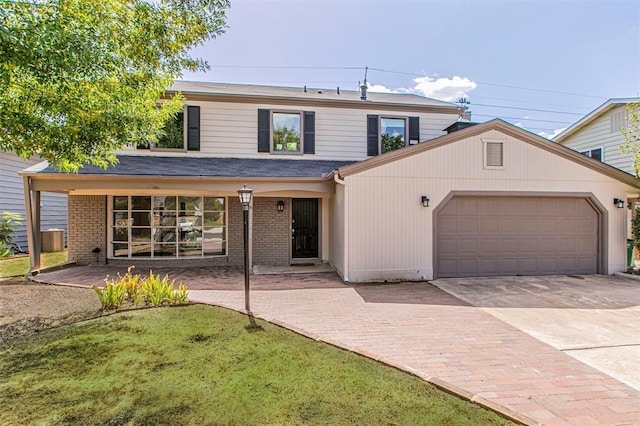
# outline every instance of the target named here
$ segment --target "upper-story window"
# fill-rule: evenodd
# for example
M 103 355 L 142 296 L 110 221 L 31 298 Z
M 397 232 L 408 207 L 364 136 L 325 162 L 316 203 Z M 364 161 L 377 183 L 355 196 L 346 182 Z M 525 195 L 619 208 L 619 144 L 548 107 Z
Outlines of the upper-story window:
M 600 148 L 596 148 L 584 151 L 581 151 L 581 154 L 585 155 L 592 158 L 596 159 L 599 161 L 603 161 L 603 147 L 598 147 Z
M 139 149 L 151 148 L 151 150 L 166 151 L 200 151 L 200 107 L 189 105 L 184 110 L 179 112 L 165 123 L 164 130 L 164 134 L 159 137 L 157 141 L 149 146 L 138 146 Z
M 272 114 L 272 152 L 279 153 L 301 153 L 302 140 L 301 138 L 302 132 L 301 114 L 293 112 L 278 112 L 274 111 Z
M 257 137 L 257 151 L 260 152 L 276 154 L 315 154 L 315 111 L 287 111 L 263 109 L 258 109 L 257 122 L 258 120 Z
M 367 115 L 367 155 L 372 156 L 393 151 L 407 146 L 419 143 L 420 139 L 420 132 L 419 117 L 402 117 Z
M 380 138 L 380 147 L 382 153 L 390 152 L 406 146 L 406 118 L 398 118 L 380 117 L 380 124 L 381 131 Z

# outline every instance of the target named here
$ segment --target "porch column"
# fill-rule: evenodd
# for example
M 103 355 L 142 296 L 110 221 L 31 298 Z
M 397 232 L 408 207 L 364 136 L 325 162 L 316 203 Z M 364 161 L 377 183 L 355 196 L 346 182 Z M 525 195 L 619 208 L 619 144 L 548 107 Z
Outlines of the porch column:
M 27 237 L 30 265 L 29 274 L 39 270 L 41 265 L 41 246 L 40 223 L 40 191 L 31 191 L 31 179 L 26 176 L 23 179 L 25 210 L 25 220 L 27 228 Z

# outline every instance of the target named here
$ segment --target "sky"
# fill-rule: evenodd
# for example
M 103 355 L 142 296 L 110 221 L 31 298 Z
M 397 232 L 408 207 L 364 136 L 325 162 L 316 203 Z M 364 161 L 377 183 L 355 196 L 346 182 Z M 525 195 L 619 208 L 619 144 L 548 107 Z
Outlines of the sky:
M 191 54 L 206 60 L 211 68 L 205 73 L 185 73 L 183 78 L 189 80 L 301 87 L 356 89 L 366 74 L 371 90 L 408 92 L 453 102 L 466 97 L 474 122 L 483 122 L 498 117 L 546 137 L 551 137 L 611 98 L 640 97 L 640 1 L 506 0 L 501 1 L 361 0 L 231 0 L 225 33 L 195 49 Z

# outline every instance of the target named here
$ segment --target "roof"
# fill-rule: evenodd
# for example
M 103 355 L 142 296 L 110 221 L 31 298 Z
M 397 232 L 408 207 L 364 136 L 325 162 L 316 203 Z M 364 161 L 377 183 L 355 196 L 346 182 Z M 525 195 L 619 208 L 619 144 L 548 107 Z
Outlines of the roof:
M 119 163 L 106 169 L 93 166 L 86 166 L 80 169 L 77 174 L 81 176 L 151 176 L 233 178 L 237 177 L 252 178 L 323 178 L 334 170 L 350 163 L 345 161 L 308 160 L 240 158 L 147 156 L 136 156 L 118 155 Z M 26 169 L 23 173 L 52 174 L 63 174 L 54 167 L 48 166 L 40 171 L 35 168 Z
M 493 120 L 447 134 L 419 144 L 407 147 L 356 163 L 339 167 L 337 171 L 340 177 L 352 175 L 433 149 L 485 133 L 491 130 L 495 130 L 548 151 L 629 185 L 640 188 L 640 180 L 634 176 L 600 161 L 586 156 L 562 145 L 557 144 L 533 133 L 499 119 Z
M 386 93 L 367 91 L 367 101 L 360 100 L 360 91 L 339 89 L 339 94 L 337 88 L 326 89 L 306 87 L 263 86 L 259 85 L 222 83 L 191 81 L 175 81 L 173 86 L 167 92 L 182 92 L 188 99 L 207 98 L 226 98 L 230 100 L 248 98 L 270 102 L 286 100 L 294 100 L 300 103 L 329 103 L 346 107 L 360 106 L 370 108 L 374 106 L 407 106 L 445 109 L 451 112 L 457 112 L 459 107 L 455 104 L 410 93 Z
M 559 143 L 563 143 L 568 137 L 584 127 L 610 110 L 616 107 L 632 103 L 636 103 L 640 102 L 640 97 L 634 98 L 614 98 L 610 99 L 586 115 L 553 138 L 554 142 Z

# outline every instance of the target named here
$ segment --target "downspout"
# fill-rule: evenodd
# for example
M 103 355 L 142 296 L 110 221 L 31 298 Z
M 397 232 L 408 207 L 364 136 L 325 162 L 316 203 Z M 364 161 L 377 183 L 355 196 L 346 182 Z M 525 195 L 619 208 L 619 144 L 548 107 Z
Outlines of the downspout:
M 343 247 L 343 262 L 344 264 L 343 279 L 345 283 L 349 283 L 349 279 L 348 275 L 349 266 L 348 262 L 349 258 L 348 251 L 348 205 L 347 189 L 346 182 L 342 179 L 340 179 L 339 174 L 336 169 L 334 172 L 334 182 L 340 185 L 344 186 L 344 224 Z

